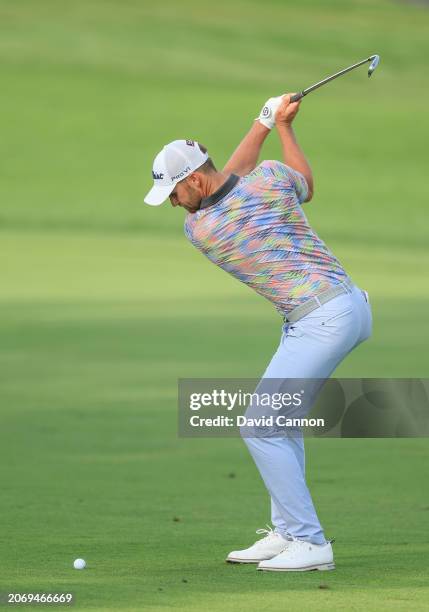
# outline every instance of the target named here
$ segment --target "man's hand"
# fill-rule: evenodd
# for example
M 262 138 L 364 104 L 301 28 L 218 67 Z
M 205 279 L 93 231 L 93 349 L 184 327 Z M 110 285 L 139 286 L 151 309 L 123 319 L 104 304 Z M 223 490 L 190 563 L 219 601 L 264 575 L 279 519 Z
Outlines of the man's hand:
M 275 123 L 277 127 L 282 126 L 290 126 L 299 110 L 299 108 L 301 101 L 291 103 L 290 99 L 293 94 L 286 94 L 280 98 L 282 98 L 279 106 L 275 114 Z
M 259 115 L 256 119 L 269 130 L 273 129 L 275 125 L 275 116 L 276 112 L 280 105 L 282 101 L 283 96 L 279 96 L 277 97 L 273 97 L 267 100 L 264 105 Z

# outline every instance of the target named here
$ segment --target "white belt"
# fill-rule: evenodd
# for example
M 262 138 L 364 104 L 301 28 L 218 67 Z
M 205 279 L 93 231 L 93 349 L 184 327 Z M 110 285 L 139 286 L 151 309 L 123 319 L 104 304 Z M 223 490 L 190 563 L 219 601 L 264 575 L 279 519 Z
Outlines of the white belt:
M 336 286 L 332 287 L 309 299 L 302 304 L 291 311 L 284 317 L 284 321 L 292 323 L 299 320 L 311 312 L 340 294 L 349 293 L 351 292 L 354 285 L 350 279 L 347 279 Z

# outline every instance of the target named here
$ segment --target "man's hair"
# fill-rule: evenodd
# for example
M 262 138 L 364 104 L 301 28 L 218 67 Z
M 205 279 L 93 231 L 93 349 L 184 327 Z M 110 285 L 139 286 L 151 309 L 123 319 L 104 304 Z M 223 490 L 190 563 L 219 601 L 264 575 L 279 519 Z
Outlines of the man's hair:
M 214 172 L 218 171 L 217 170 L 211 158 L 209 157 L 206 162 L 197 169 L 197 171 L 207 174 Z M 200 149 L 202 153 L 207 153 L 207 148 L 203 145 L 199 143 L 198 142 L 199 149 Z

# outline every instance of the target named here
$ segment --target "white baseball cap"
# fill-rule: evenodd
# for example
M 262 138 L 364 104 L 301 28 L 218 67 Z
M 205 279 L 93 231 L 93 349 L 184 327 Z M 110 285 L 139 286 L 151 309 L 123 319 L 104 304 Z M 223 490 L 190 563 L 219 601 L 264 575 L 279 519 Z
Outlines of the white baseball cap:
M 177 183 L 185 178 L 206 162 L 208 158 L 208 154 L 202 152 L 197 142 L 192 140 L 176 140 L 164 146 L 154 160 L 152 174 L 154 181 L 154 185 L 144 199 L 145 203 L 154 206 L 161 205 L 169 196 Z

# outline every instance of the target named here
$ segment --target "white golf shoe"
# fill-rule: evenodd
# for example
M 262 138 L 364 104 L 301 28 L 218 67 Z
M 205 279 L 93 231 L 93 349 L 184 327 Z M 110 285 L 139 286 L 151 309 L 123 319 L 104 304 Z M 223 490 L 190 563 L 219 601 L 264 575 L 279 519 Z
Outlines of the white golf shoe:
M 256 530 L 256 533 L 261 534 L 265 534 L 265 536 L 250 547 L 243 550 L 233 551 L 227 556 L 226 561 L 233 563 L 258 563 L 262 561 L 267 560 L 279 555 L 291 542 L 278 533 L 269 528 L 267 529 L 260 529 Z
M 281 552 L 275 557 L 260 562 L 257 568 L 258 570 L 273 571 L 291 571 L 330 570 L 335 569 L 332 547 L 330 542 L 320 545 L 314 544 L 293 538 L 287 544 L 285 550 Z

